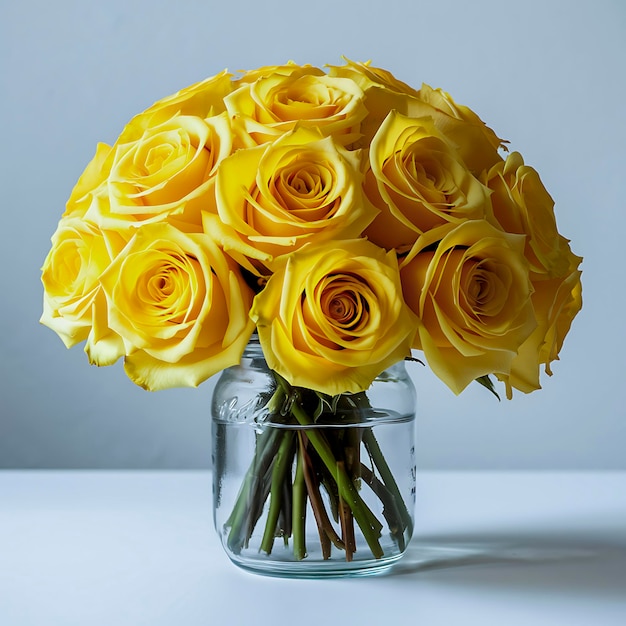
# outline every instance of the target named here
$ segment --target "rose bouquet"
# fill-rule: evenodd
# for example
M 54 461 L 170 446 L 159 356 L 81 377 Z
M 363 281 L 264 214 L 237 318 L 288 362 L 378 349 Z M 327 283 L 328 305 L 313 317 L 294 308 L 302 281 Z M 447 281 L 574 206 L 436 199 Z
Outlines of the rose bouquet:
M 350 408 L 367 402 L 366 392 L 379 373 L 418 350 L 437 376 L 457 394 L 475 379 L 493 390 L 492 376 L 504 383 L 507 394 L 537 390 L 542 366 L 548 374 L 581 303 L 580 261 L 557 229 L 552 200 L 536 173 L 467 107 L 456 104 L 446 92 L 424 85 L 417 91 L 381 69 L 350 61 L 326 69 L 291 63 L 231 75 L 223 72 L 163 99 L 132 119 L 112 146 L 101 144 L 73 189 L 43 267 L 44 310 L 41 322 L 56 331 L 68 348 L 82 341 L 91 364 L 110 365 L 122 358 L 130 380 L 149 390 L 196 385 L 239 362 L 254 332 L 275 380 L 264 402 L 264 419 L 303 425 L 353 413 Z M 305 486 L 305 496 L 320 516 L 320 533 L 351 556 L 351 526 L 356 522 L 375 557 L 380 524 L 360 499 L 361 480 L 368 479 L 390 510 L 398 538 L 411 524 L 374 440 L 365 441 L 371 468 L 357 462 L 346 470 L 340 433 L 331 436 L 312 431 L 295 443 L 285 437 L 259 437 L 257 452 L 265 465 L 253 466 L 229 522 L 234 545 L 245 545 L 264 504 L 275 502 L 266 535 L 273 537 L 283 508 L 272 488 L 272 479 L 294 486 L 303 449 L 312 465 L 313 486 Z M 330 529 L 319 493 L 325 490 L 338 505 L 342 537 Z

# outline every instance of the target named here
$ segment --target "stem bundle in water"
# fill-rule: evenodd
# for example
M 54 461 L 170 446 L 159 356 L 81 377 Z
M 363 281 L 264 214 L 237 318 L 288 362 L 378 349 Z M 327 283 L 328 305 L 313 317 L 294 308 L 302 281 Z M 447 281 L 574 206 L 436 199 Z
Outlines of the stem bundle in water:
M 377 559 L 385 556 L 380 540 L 385 524 L 401 551 L 405 549 L 405 537 L 412 533 L 412 520 L 397 484 L 374 435 L 371 421 L 363 425 L 363 409 L 370 408 L 366 394 L 348 394 L 325 399 L 311 390 L 292 386 L 275 373 L 276 387 L 267 405 L 266 426 L 257 438 L 254 457 L 243 481 L 233 509 L 225 524 L 228 546 L 236 555 L 248 547 L 256 526 L 267 507 L 260 551 L 271 554 L 276 538 L 281 537 L 286 546 L 291 541 L 294 558 L 299 561 L 307 557 L 305 525 L 308 507 L 312 511 L 318 531 L 322 556 L 325 560 L 331 557 L 332 547 L 344 551 L 346 561 L 351 561 L 358 547 L 355 525 L 359 528 L 372 556 Z M 368 506 L 362 494 L 364 484 L 382 504 L 382 521 Z

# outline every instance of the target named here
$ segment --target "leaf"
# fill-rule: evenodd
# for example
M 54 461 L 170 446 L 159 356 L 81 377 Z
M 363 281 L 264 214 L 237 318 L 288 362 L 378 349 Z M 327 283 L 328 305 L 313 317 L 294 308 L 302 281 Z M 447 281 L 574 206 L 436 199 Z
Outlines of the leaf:
M 487 375 L 485 375 L 475 379 L 477 382 L 486 388 L 500 401 L 500 397 L 495 388 L 492 379 Z
M 318 398 L 318 403 L 313 416 L 314 421 L 317 421 L 320 416 L 327 411 L 334 415 L 336 415 L 339 402 L 344 394 L 340 394 L 333 396 L 316 391 L 315 393 Z
M 418 363 L 424 366 L 425 364 L 423 361 L 417 358 L 412 356 L 409 356 L 404 358 L 405 361 L 414 362 Z

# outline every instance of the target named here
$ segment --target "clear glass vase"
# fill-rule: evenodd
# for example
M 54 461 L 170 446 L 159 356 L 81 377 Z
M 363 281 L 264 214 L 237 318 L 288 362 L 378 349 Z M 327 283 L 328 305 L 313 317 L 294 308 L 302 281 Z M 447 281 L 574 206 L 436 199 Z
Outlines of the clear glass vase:
M 215 527 L 230 560 L 248 571 L 274 576 L 308 578 L 369 575 L 383 572 L 401 557 L 412 535 L 415 499 L 415 471 L 414 442 L 415 390 L 402 361 L 380 374 L 366 392 L 326 398 L 308 389 L 292 387 L 268 369 L 258 339 L 252 338 L 239 365 L 223 371 L 216 385 L 212 400 L 213 454 L 213 510 Z

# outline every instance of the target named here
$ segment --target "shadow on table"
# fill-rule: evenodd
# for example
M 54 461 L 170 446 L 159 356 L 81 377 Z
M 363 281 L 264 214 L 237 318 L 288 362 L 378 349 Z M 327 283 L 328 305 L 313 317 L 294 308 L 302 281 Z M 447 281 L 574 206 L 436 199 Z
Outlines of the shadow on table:
M 626 603 L 626 528 L 619 537 L 614 533 L 596 533 L 592 536 L 578 532 L 531 532 L 527 529 L 503 534 L 482 533 L 418 536 L 414 538 L 402 560 L 389 572 L 389 576 L 412 576 L 419 579 L 463 585 L 467 589 L 488 588 L 493 591 L 500 589 L 508 592 L 580 595 L 608 600 L 620 600 Z

